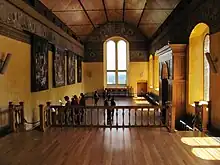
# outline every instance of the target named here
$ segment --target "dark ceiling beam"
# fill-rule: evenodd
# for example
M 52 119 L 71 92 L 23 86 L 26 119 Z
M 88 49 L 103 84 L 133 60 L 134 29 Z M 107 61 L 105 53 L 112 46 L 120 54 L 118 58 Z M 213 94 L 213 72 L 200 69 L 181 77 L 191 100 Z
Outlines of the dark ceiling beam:
M 145 9 L 147 5 L 147 2 L 149 1 L 146 0 L 144 7 L 139 20 L 137 25 L 137 29 L 139 27 L 141 20 L 145 11 Z
M 123 21 L 124 23 L 125 13 L 125 0 L 123 2 Z
M 106 8 L 104 0 L 102 0 L 103 5 L 106 17 L 107 22 L 109 22 L 107 14 Z
M 84 11 L 86 15 L 93 27 L 95 30 L 95 27 L 93 23 L 86 10 L 85 9 L 84 5 L 82 4 L 81 0 L 78 0 L 78 1 L 83 9 L 83 11 Z

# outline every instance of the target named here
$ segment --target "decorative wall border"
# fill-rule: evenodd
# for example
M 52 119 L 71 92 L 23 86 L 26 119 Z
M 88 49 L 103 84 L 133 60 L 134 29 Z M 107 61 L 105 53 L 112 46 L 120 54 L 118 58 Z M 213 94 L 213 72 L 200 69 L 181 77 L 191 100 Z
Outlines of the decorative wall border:
M 72 42 L 66 38 L 65 38 L 59 34 L 55 31 L 48 27 L 24 12 L 5 0 L 1 0 L 0 5 L 0 12 L 1 10 L 0 19 L 0 23 L 1 23 L 19 31 L 26 31 L 37 35 L 48 40 L 50 42 L 55 45 L 58 45 L 63 48 L 66 48 L 82 56 L 83 56 L 84 50 L 83 51 L 83 46 L 81 47 Z M 20 38 L 16 38 L 20 40 L 22 39 Z M 31 42 L 27 40 L 26 42 Z M 6 36 L 8 36 L 7 34 L 6 32 Z
M 133 26 L 127 23 L 124 23 L 112 22 L 103 25 L 98 28 L 95 29 L 88 37 L 85 43 L 85 55 L 84 62 L 103 62 L 103 43 L 108 39 L 112 37 L 117 36 L 121 37 L 125 39 L 129 42 L 129 61 L 132 62 L 143 62 L 147 61 L 148 57 L 147 48 L 148 40 L 140 31 L 140 30 Z

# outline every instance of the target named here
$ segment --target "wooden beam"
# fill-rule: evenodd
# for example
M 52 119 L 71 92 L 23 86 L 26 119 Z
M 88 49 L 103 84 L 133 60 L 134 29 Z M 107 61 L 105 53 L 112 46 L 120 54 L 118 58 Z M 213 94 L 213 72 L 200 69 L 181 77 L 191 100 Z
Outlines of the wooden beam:
M 95 27 L 93 23 L 86 10 L 85 9 L 84 5 L 82 4 L 81 0 L 78 0 L 78 1 L 83 9 L 83 11 L 84 11 L 86 15 L 93 27 L 94 29 Z
M 125 0 L 123 2 L 123 22 L 124 22 L 125 10 Z
M 106 8 L 104 0 L 102 0 L 103 5 L 106 17 L 107 22 L 109 22 L 107 14 Z
M 139 26 L 142 18 L 147 4 L 147 0 L 146 0 L 145 4 L 140 17 L 138 24 L 137 25 L 137 29 Z

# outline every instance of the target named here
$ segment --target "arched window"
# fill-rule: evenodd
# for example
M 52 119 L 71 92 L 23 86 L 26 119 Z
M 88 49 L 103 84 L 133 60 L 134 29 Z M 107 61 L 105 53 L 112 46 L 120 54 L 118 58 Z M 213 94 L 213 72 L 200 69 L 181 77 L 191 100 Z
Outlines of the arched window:
M 204 41 L 204 99 L 205 101 L 209 101 L 210 100 L 209 96 L 210 82 L 210 68 L 206 55 L 206 53 L 210 53 L 210 36 L 208 35 L 206 35 Z
M 107 55 L 106 61 L 107 67 L 106 71 L 107 85 L 114 86 L 126 86 L 127 84 L 127 43 L 123 40 L 112 39 L 112 40 L 107 41 L 106 46 L 106 57 Z

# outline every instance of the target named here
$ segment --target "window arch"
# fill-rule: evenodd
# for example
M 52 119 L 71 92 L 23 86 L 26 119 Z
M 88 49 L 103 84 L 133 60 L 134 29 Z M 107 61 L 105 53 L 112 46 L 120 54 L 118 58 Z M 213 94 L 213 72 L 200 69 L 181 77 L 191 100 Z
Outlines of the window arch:
M 126 41 L 120 38 L 116 38 L 118 37 L 110 39 L 106 43 L 106 85 L 109 86 L 126 86 L 127 84 L 127 78 L 128 62 L 127 54 L 128 54 L 127 50 L 127 46 L 128 46 Z
M 207 58 L 206 53 L 210 53 L 210 36 L 208 35 L 206 35 L 204 41 L 204 99 L 205 101 L 209 101 L 210 100 L 209 96 L 210 82 L 210 68 Z

